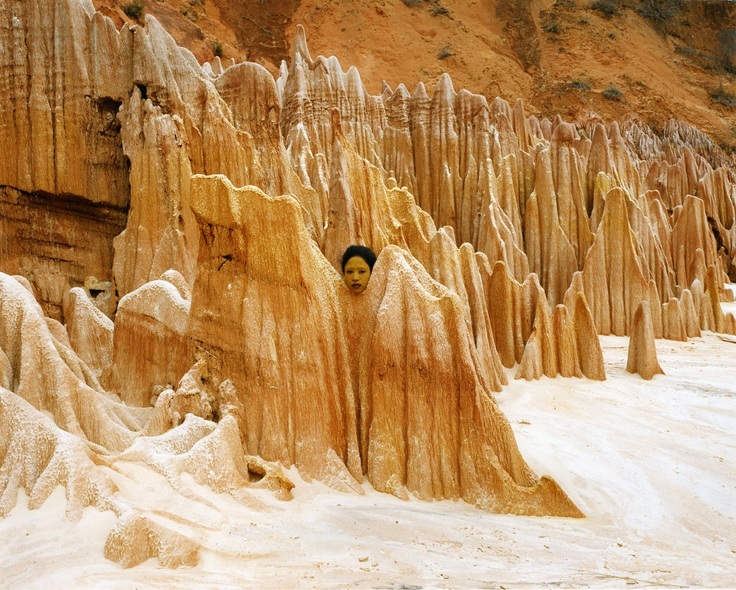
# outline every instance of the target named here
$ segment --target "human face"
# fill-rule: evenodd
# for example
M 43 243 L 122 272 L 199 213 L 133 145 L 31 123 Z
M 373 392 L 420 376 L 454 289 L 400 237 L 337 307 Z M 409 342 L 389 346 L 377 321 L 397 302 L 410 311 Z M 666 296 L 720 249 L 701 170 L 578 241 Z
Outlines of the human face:
M 370 277 L 371 271 L 369 266 L 363 258 L 359 256 L 354 256 L 349 259 L 344 268 L 344 272 L 343 277 L 345 282 L 352 292 L 357 293 L 361 293 L 366 289 L 368 281 Z

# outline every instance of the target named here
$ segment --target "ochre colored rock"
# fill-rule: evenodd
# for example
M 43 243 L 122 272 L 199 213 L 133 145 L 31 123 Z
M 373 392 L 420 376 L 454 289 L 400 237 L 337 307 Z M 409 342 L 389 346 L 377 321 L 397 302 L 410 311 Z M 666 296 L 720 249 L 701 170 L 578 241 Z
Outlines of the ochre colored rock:
M 298 467 L 304 475 L 330 480 L 340 473 L 342 481 L 367 477 L 375 488 L 402 496 L 409 491 L 422 498 L 463 498 L 486 509 L 524 513 L 580 514 L 550 480 L 537 480 L 521 459 L 508 426 L 489 393 L 487 380 L 483 376 L 467 308 L 456 292 L 435 281 L 411 255 L 393 245 L 382 250 L 366 291 L 360 297 L 348 292 L 336 272 L 310 243 L 297 201 L 288 197 L 269 197 L 254 188 L 235 189 L 224 177 L 194 177 L 195 211 L 201 226 L 200 271 L 192 297 L 192 336 L 219 364 L 217 370 L 234 383 L 243 400 L 246 452 Z M 281 226 L 290 238 L 288 244 L 258 227 Z M 460 257 L 469 265 L 476 260 L 469 253 Z M 257 314 L 248 304 L 259 301 Z M 210 303 L 214 296 L 219 302 L 215 309 Z M 454 276 L 463 280 L 461 267 Z
M 537 379 L 542 375 L 536 372 L 541 368 L 541 373 L 552 378 L 558 374 L 557 343 L 557 334 L 553 330 L 551 314 L 543 291 L 537 298 L 533 329 L 527 344 L 520 364 L 520 368 L 515 378 Z M 540 360 L 524 360 L 529 355 L 538 356 Z
M 630 330 L 630 340 L 629 344 L 627 366 L 626 370 L 630 373 L 638 373 L 644 380 L 651 380 L 655 374 L 664 374 L 657 359 L 653 327 L 648 302 L 644 301 L 640 304 L 633 318 Z
M 0 179 L 0 271 L 12 275 L 22 275 L 33 284 L 44 313 L 58 320 L 64 320 L 64 298 L 71 285 L 83 286 L 93 275 L 111 287 L 113 250 L 113 238 L 125 228 L 126 215 L 124 210 L 109 205 L 95 203 L 70 196 L 59 196 L 43 193 L 28 193 L 3 185 Z M 114 302 L 104 304 L 104 312 L 113 315 Z M 114 295 L 108 290 L 99 291 L 100 300 Z M 4 140 L 0 129 L 0 141 Z
M 0 273 L 0 346 L 10 365 L 14 392 L 38 410 L 49 411 L 57 426 L 69 433 L 91 443 L 115 451 L 121 450 L 129 445 L 134 435 L 125 425 L 140 425 L 137 412 L 111 399 L 100 389 L 94 374 L 77 356 L 67 343 L 54 336 L 39 305 L 28 290 L 12 277 Z
M 591 309 L 598 333 L 622 335 L 627 334 L 635 310 L 641 301 L 649 301 L 655 333 L 661 337 L 661 314 L 658 294 L 654 281 L 649 277 L 638 247 L 638 243 L 629 223 L 626 204 L 627 195 L 622 189 L 612 189 L 606 196 L 606 203 L 603 217 L 596 233 L 596 239 L 587 254 L 583 271 L 583 281 L 586 300 Z
M 338 296 L 343 281 L 309 238 L 298 201 L 289 196 L 269 197 L 253 186 L 237 190 L 223 177 L 193 177 L 195 211 L 201 227 L 199 271 L 193 290 L 190 334 L 197 346 L 205 351 L 214 371 L 233 382 L 247 411 L 242 428 L 247 453 L 299 467 L 307 477 L 320 477 L 325 467 L 324 460 L 330 449 L 338 455 L 351 476 L 362 480 L 355 425 L 355 399 L 351 390 L 348 356 Z M 277 226 L 288 239 L 277 239 L 268 229 Z
M 513 367 L 515 363 L 521 360 L 525 344 L 530 335 L 531 326 L 526 326 L 522 319 L 522 286 L 508 274 L 506 264 L 500 261 L 494 265 L 492 272 L 487 267 L 487 260 L 485 260 L 486 265 L 481 265 L 481 271 L 485 279 L 485 290 L 487 295 L 489 316 L 495 342 L 501 361 L 505 367 Z
M 531 335 L 526 344 L 520 366 L 515 378 L 537 379 L 543 375 L 554 377 L 558 375 L 565 377 L 586 377 L 597 380 L 606 380 L 602 351 L 590 311 L 587 305 L 584 293 L 580 290 L 571 304 L 572 312 L 563 304 L 555 306 L 554 313 L 550 314 L 543 293 L 537 297 L 537 310 Z M 565 298 L 570 299 L 570 291 Z
M 673 297 L 670 301 L 662 306 L 663 334 L 665 338 L 672 340 L 687 341 L 688 338 L 687 329 L 680 307 L 680 301 Z
M 573 323 L 581 371 L 585 377 L 595 380 L 606 380 L 602 350 L 589 307 L 583 293 L 579 293 L 575 301 L 573 315 Z
M 190 302 L 182 298 L 178 289 L 169 281 L 157 280 L 149 282 L 121 299 L 118 307 L 113 338 L 113 365 L 110 388 L 118 394 L 125 403 L 137 406 L 150 406 L 154 386 L 176 385 L 192 363 L 192 353 L 188 334 Z
M 106 558 L 117 563 L 126 568 L 137 565 L 152 557 L 157 558 L 159 565 L 163 567 L 172 568 L 197 565 L 199 558 L 199 546 L 191 540 L 184 536 L 143 514 L 131 511 L 122 516 L 118 521 L 114 529 L 109 533 L 105 543 L 104 554 Z
M 678 276 L 678 283 L 684 285 L 690 285 L 695 278 L 703 280 L 703 271 L 709 266 L 714 264 L 717 258 L 716 245 L 710 226 L 707 220 L 704 202 L 699 198 L 692 196 L 687 196 L 684 201 L 683 208 L 672 230 L 672 248 L 673 256 L 676 261 L 675 270 Z M 696 263 L 696 255 L 701 257 L 702 262 Z
M 699 337 L 701 333 L 700 330 L 699 315 L 693 299 L 693 293 L 688 289 L 683 289 L 680 298 L 680 308 L 682 319 L 686 332 L 687 338 Z
M 111 480 L 96 469 L 83 438 L 59 428 L 30 403 L 4 387 L 0 387 L 0 435 L 3 441 L 2 470 L 3 476 L 0 480 L 0 517 L 6 516 L 16 504 L 18 491 L 23 488 L 28 497 L 29 509 L 39 508 L 59 485 L 66 485 L 66 515 L 73 520 L 81 519 L 84 507 L 95 506 L 102 510 L 111 508 L 111 496 L 117 490 Z
M 84 290 L 78 287 L 70 290 L 64 315 L 67 319 L 66 327 L 71 347 L 87 365 L 99 377 L 105 371 L 109 371 L 112 365 L 113 337 L 114 325 L 112 321 L 96 307 L 92 303 Z

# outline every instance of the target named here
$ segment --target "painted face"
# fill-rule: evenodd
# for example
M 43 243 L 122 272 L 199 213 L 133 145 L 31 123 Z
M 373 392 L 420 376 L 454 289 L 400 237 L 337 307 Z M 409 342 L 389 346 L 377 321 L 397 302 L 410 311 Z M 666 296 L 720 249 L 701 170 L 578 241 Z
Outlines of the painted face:
M 352 292 L 357 293 L 361 293 L 366 289 L 368 281 L 370 277 L 371 271 L 369 266 L 363 258 L 359 256 L 354 256 L 349 259 L 344 268 L 344 272 L 343 277 L 345 282 Z

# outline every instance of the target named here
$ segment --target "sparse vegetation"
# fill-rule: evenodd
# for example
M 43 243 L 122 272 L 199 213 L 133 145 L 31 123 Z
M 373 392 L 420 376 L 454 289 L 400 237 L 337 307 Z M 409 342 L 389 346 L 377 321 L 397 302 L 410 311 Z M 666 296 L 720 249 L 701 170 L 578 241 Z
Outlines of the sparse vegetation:
M 724 69 L 730 73 L 736 73 L 736 29 L 731 28 L 729 29 L 724 29 L 719 32 L 720 52 L 720 59 Z
M 451 49 L 447 46 L 446 46 L 439 50 L 437 57 L 441 60 L 448 58 L 454 55 L 454 54 Z
M 191 21 L 196 21 L 198 17 L 197 12 L 192 8 L 196 6 L 200 6 L 203 4 L 203 0 L 188 0 L 188 5 L 184 4 L 180 9 L 181 14 L 182 14 Z
M 122 6 L 123 12 L 130 18 L 135 19 L 139 19 L 143 14 L 145 8 L 142 0 L 132 0 Z
M 571 81 L 566 84 L 567 88 L 573 90 L 584 90 L 586 91 L 592 89 L 589 83 L 585 81 L 576 79 Z
M 730 53 L 725 49 L 723 39 L 721 36 L 721 47 L 720 52 L 716 55 L 701 51 L 691 46 L 682 44 L 676 44 L 674 48 L 674 52 L 689 59 L 694 66 L 699 67 L 708 72 L 720 72 L 724 71 L 732 74 L 736 74 L 736 43 L 734 46 L 734 52 Z
M 560 31 L 560 27 L 558 21 L 552 19 L 552 21 L 545 23 L 543 27 L 544 32 L 552 34 L 558 34 Z
M 222 57 L 224 49 L 222 44 L 219 40 L 215 40 L 212 44 L 212 49 L 214 56 L 218 57 Z
M 621 78 L 628 88 L 638 91 L 645 91 L 649 88 L 645 81 L 639 79 L 635 79 L 626 74 L 622 74 Z
M 192 6 L 182 6 L 180 9 L 180 13 L 191 21 L 195 21 L 197 18 L 197 13 L 190 7 Z
M 592 80 L 587 72 L 581 72 L 573 79 L 565 84 L 566 89 L 571 90 L 579 90 L 586 91 L 591 90 L 592 86 Z
M 609 85 L 602 93 L 606 99 L 615 101 L 619 101 L 623 98 L 623 93 L 617 86 L 613 85 Z
M 682 0 L 640 0 L 641 7 L 637 8 L 637 12 L 649 20 L 661 31 L 666 31 L 669 23 L 678 13 L 682 4 Z
M 594 0 L 590 5 L 591 9 L 601 12 L 604 16 L 609 17 L 613 16 L 619 13 L 619 0 Z
M 445 16 L 450 15 L 448 11 L 445 7 L 440 4 L 440 0 L 401 0 L 407 7 L 414 8 L 424 5 L 429 4 L 431 5 L 430 14 L 433 16 Z
M 690 57 L 692 57 L 698 54 L 698 51 L 694 48 L 690 46 L 684 45 L 675 45 L 675 53 Z
M 724 89 L 721 84 L 718 88 L 710 93 L 710 98 L 715 102 L 727 107 L 732 108 L 736 107 L 736 96 Z

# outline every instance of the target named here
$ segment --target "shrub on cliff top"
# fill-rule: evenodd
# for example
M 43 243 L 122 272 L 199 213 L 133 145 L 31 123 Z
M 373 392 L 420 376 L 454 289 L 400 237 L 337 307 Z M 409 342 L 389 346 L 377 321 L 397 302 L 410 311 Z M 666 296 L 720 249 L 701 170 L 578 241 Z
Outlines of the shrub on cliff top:
M 609 100 L 619 101 L 623 96 L 623 92 L 619 88 L 614 85 L 610 85 L 602 93 L 605 98 Z
M 710 92 L 710 97 L 713 101 L 728 107 L 732 108 L 736 107 L 736 96 L 725 90 L 721 84 L 717 89 Z
M 122 10 L 129 18 L 138 19 L 141 17 L 144 11 L 144 5 L 142 0 L 132 0 L 132 1 L 122 6 Z
M 608 17 L 618 14 L 619 10 L 619 0 L 595 0 L 590 4 L 590 8 L 598 11 Z

